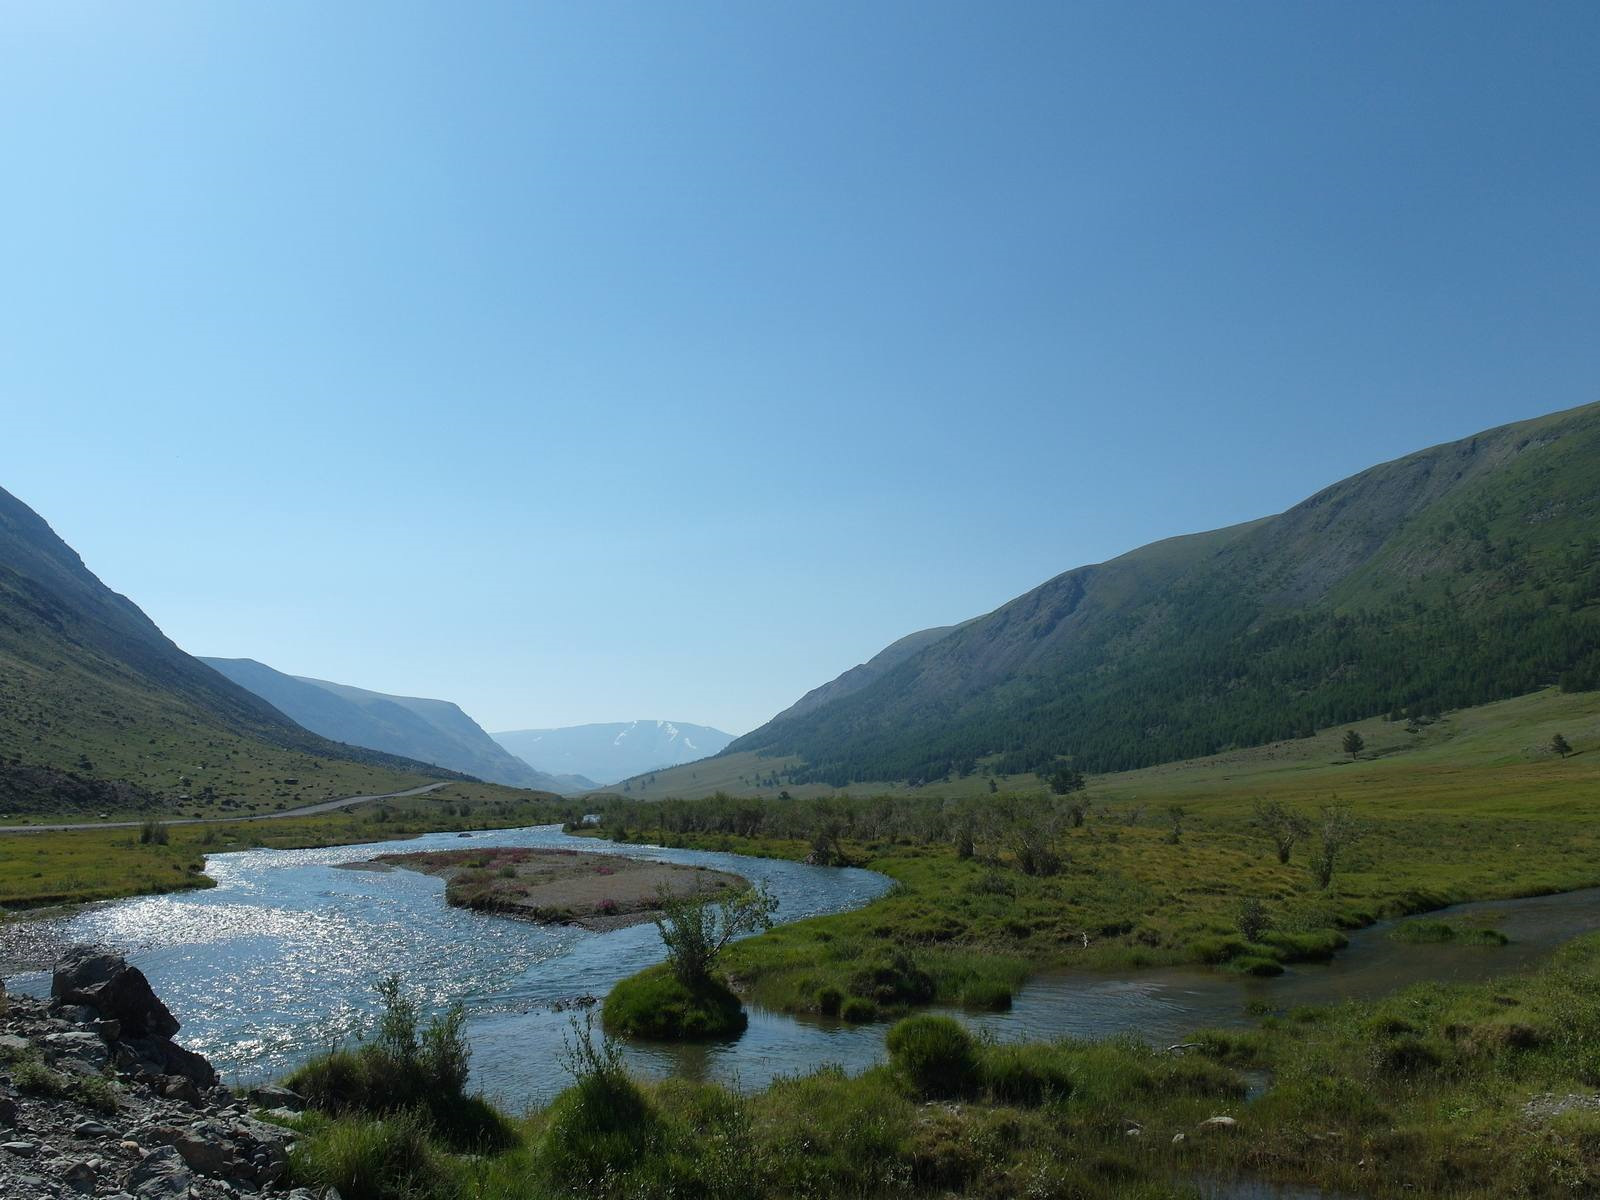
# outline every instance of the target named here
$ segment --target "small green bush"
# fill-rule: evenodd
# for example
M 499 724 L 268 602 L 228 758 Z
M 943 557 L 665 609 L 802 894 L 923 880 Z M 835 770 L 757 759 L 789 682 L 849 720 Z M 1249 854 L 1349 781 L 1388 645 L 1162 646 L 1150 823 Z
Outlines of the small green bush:
M 8 1066 L 15 1087 L 24 1092 L 35 1095 L 56 1098 L 67 1095 L 66 1078 L 50 1068 L 32 1050 L 12 1059 Z
M 509 1146 L 516 1137 L 503 1117 L 479 1097 L 466 1095 L 471 1053 L 464 1036 L 464 1014 L 458 1005 L 419 1028 L 420 1006 L 402 992 L 394 976 L 377 985 L 384 1005 L 374 1041 L 349 1049 L 339 1049 L 310 1060 L 285 1079 L 286 1085 L 304 1097 L 310 1107 L 326 1114 L 384 1116 L 411 1110 L 422 1114 L 429 1125 L 453 1147 L 472 1150 Z
M 837 987 L 827 986 L 820 989 L 817 994 L 816 1003 L 818 1012 L 825 1016 L 838 1016 L 845 1000 L 843 994 Z
M 618 982 L 604 1002 L 603 1019 L 605 1030 L 615 1035 L 656 1040 L 701 1040 L 738 1035 L 749 1022 L 740 1000 L 719 979 L 707 978 L 691 988 L 667 965 L 657 966 Z
M 974 1043 L 969 1033 L 953 1018 L 941 1016 L 921 1014 L 900 1020 L 889 1031 L 886 1041 L 891 1061 L 911 1082 L 921 1095 L 931 1097 L 959 1096 L 974 1091 L 979 1073 Z
M 604 1040 L 597 1048 L 588 1026 L 578 1026 L 578 1042 L 568 1050 L 568 1065 L 576 1080 L 551 1103 L 543 1131 L 535 1148 L 535 1160 L 541 1174 L 551 1183 L 579 1194 L 590 1194 L 603 1181 L 624 1173 L 660 1146 L 663 1136 L 663 1123 L 639 1087 L 626 1073 L 614 1044 Z

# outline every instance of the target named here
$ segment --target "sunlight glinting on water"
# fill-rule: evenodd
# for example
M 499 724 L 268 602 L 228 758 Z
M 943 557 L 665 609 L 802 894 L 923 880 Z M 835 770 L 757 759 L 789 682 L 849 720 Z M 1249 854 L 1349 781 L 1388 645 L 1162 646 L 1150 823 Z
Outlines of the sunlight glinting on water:
M 602 934 L 453 909 L 443 902 L 444 881 L 414 872 L 340 869 L 383 852 L 462 847 L 457 834 L 432 834 L 403 843 L 293 851 L 257 850 L 213 856 L 207 868 L 219 886 L 206 891 L 105 903 L 56 921 L 55 937 L 115 946 L 143 969 L 183 1025 L 179 1040 L 209 1056 L 230 1083 L 281 1075 L 300 1060 L 369 1029 L 375 1015 L 373 984 L 392 972 L 433 1012 L 459 1000 L 466 1008 L 476 1085 L 514 1110 L 549 1098 L 569 1081 L 559 1064 L 582 998 L 602 998 L 615 981 L 662 958 L 659 936 L 649 923 Z M 1074 970 L 1044 971 L 1021 988 L 1009 1013 L 961 1015 L 969 1024 L 1003 1041 L 1130 1034 L 1161 1044 L 1202 1026 L 1246 1022 L 1250 1000 L 1280 1008 L 1377 995 L 1425 979 L 1472 979 L 1534 963 L 1561 941 L 1600 925 L 1600 888 L 1590 891 L 1463 907 L 1489 915 L 1512 938 L 1509 947 L 1405 946 L 1387 939 L 1388 924 L 1359 931 L 1331 965 L 1300 965 L 1269 981 L 1189 968 L 1142 970 L 1129 975 Z M 752 1088 L 832 1062 L 856 1071 L 882 1059 L 885 1026 L 800 1019 L 754 1009 L 746 1033 L 731 1041 L 697 1045 L 631 1045 L 624 1052 L 631 1068 L 651 1076 L 674 1074 Z M 563 847 L 721 868 L 770 885 L 784 921 L 857 907 L 884 893 L 891 882 L 874 872 L 571 838 L 555 827 L 474 833 L 472 845 Z M 43 994 L 48 976 L 18 977 L 19 989 Z
M 518 1104 L 554 1093 L 565 1079 L 555 1066 L 573 1017 L 555 1006 L 586 996 L 603 996 L 615 980 L 661 958 L 660 939 L 650 924 L 599 935 L 572 927 L 547 926 L 451 908 L 443 902 L 443 880 L 409 871 L 350 870 L 337 866 L 396 851 L 460 848 L 462 838 L 437 833 L 402 843 L 289 851 L 255 850 L 212 856 L 206 869 L 218 884 L 211 890 L 98 904 L 62 920 L 57 937 L 114 946 L 142 968 L 183 1025 L 179 1040 L 211 1058 L 226 1081 L 248 1082 L 279 1074 L 318 1050 L 360 1033 L 374 1020 L 374 982 L 392 972 L 434 1012 L 457 1000 L 466 1006 L 478 1084 Z M 780 900 L 780 919 L 789 920 L 860 905 L 889 887 L 882 876 L 712 853 L 626 846 L 570 838 L 555 827 L 475 833 L 473 845 L 561 846 L 721 867 L 768 883 Z M 677 1069 L 670 1057 L 647 1049 L 635 1052 L 640 1068 L 653 1073 Z M 49 979 L 38 975 L 18 980 L 24 990 L 46 991 Z

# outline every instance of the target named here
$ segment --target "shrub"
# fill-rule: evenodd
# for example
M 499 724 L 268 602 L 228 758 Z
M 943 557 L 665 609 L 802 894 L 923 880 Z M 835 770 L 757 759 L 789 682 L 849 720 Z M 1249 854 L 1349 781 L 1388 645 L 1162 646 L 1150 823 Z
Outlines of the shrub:
M 47 1066 L 35 1052 L 30 1051 L 11 1060 L 9 1068 L 13 1083 L 21 1091 L 35 1095 L 57 1098 L 67 1095 L 65 1078 Z
M 712 898 L 697 895 L 679 898 L 662 896 L 662 915 L 655 923 L 667 951 L 668 963 L 681 981 L 691 988 L 710 978 L 718 958 L 732 940 L 741 935 L 771 928 L 778 902 L 764 884 Z
M 503 1117 L 479 1098 L 465 1094 L 470 1070 L 470 1047 L 464 1037 L 464 1013 L 457 1005 L 419 1029 L 420 1013 L 417 1003 L 401 991 L 397 977 L 390 976 L 377 986 L 384 1005 L 374 1040 L 353 1049 L 338 1049 L 308 1061 L 285 1080 L 286 1085 L 301 1094 L 311 1107 L 328 1114 L 386 1116 L 411 1111 L 419 1113 L 454 1147 L 477 1149 L 510 1145 L 515 1136 Z
M 546 1125 L 534 1152 L 539 1171 L 552 1183 L 585 1195 L 601 1191 L 603 1182 L 632 1167 L 655 1148 L 662 1137 L 662 1122 L 637 1084 L 626 1073 L 615 1045 L 606 1039 L 595 1045 L 590 1024 L 575 1025 L 576 1039 L 568 1045 L 566 1065 L 574 1076 L 574 1083 L 556 1097 L 548 1109 Z
M 617 1035 L 658 1040 L 699 1040 L 737 1035 L 747 1027 L 748 1019 L 738 998 L 721 981 L 707 977 L 691 987 L 665 965 L 645 970 L 616 984 L 605 1000 L 603 1011 L 604 1029 Z
M 978 1079 L 978 1064 L 973 1041 L 969 1033 L 953 1018 L 921 1014 L 901 1020 L 889 1030 L 887 1044 L 892 1064 L 907 1077 L 920 1094 L 930 1097 L 958 1096 L 973 1091 Z
M 819 1013 L 826 1016 L 838 1016 L 845 999 L 842 993 L 838 988 L 831 986 L 826 986 L 818 990 L 816 998 L 816 1005 Z
M 1266 906 L 1258 897 L 1247 897 L 1240 902 L 1236 911 L 1236 925 L 1244 941 L 1253 943 L 1259 942 L 1273 924 L 1272 918 Z
M 167 825 L 152 819 L 147 819 L 140 825 L 139 840 L 141 844 L 148 844 L 165 845 L 169 844 L 169 831 Z

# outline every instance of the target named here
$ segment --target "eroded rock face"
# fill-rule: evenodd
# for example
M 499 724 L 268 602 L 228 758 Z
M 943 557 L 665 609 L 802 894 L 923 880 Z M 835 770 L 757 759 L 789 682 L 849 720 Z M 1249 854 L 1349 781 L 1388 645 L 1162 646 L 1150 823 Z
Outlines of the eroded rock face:
M 337 1195 L 286 1187 L 293 1131 L 252 1117 L 251 1105 L 217 1084 L 217 1074 L 205 1058 L 169 1040 L 179 1026 L 140 972 L 118 956 L 76 947 L 56 967 L 50 1004 L 14 994 L 0 1011 L 0 1199 L 67 1200 L 89 1196 L 129 1200 L 337 1200 Z M 262 1089 L 275 1101 L 299 1100 L 282 1089 Z
M 135 1038 L 146 1037 L 170 1038 L 180 1030 L 180 1024 L 156 995 L 142 972 L 128 964 L 122 956 L 85 946 L 72 947 L 57 964 L 52 977 L 51 996 L 56 1007 L 81 1006 L 95 1010 L 102 1019 L 118 1021 L 122 1035 Z

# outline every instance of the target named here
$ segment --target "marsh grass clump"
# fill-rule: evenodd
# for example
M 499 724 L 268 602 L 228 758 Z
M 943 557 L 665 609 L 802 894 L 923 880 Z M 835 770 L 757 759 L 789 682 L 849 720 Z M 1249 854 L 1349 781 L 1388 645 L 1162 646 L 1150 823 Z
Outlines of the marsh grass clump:
M 857 1024 L 871 1023 L 878 1018 L 878 1009 L 874 1003 L 861 997 L 853 996 L 847 998 L 840 1011 L 840 1017 L 848 1023 Z
M 152 819 L 147 819 L 141 823 L 139 831 L 139 842 L 143 845 L 153 845 L 164 846 L 169 844 L 170 836 L 168 826 L 162 822 Z
M 1361 1196 L 1379 1178 L 1399 1194 L 1478 1200 L 1559 1200 L 1600 1193 L 1600 1118 L 1562 1103 L 1600 1083 L 1600 941 L 1599 935 L 1580 939 L 1536 972 L 1472 986 L 1422 985 L 1377 1002 L 1338 1004 L 1263 1019 L 1255 1028 L 1195 1033 L 1171 1051 L 1130 1038 L 999 1045 L 983 1042 L 947 1016 L 922 1015 L 902 1021 L 890 1032 L 891 1061 L 853 1076 L 834 1066 L 777 1081 L 745 1097 L 713 1084 L 640 1082 L 626 1074 L 617 1049 L 584 1024 L 566 1054 L 573 1085 L 519 1128 L 520 1142 L 508 1149 L 455 1155 L 422 1113 L 310 1115 L 294 1158 L 296 1182 L 332 1182 L 351 1200 L 530 1200 L 535 1197 L 660 1198 L 855 1197 L 862 1200 L 955 1194 L 998 1200 L 1026 1196 L 1121 1200 L 1192 1195 L 1194 1171 L 1222 1180 L 1261 1174 L 1311 1190 Z M 1237 1117 L 1238 1136 L 1196 1134 L 1205 1120 L 1219 1114 Z M 1271 1077 L 1266 1092 L 1249 1101 L 1241 1067 Z M 1170 1148 L 1174 1131 L 1189 1134 L 1181 1149 Z
M 984 1095 L 994 1103 L 1027 1107 L 1035 1107 L 1066 1100 L 1073 1090 L 1073 1082 L 1069 1063 L 1051 1048 L 1012 1044 L 982 1046 L 978 1074 Z
M 625 1071 L 616 1045 L 602 1035 L 597 1045 L 590 1022 L 574 1023 L 574 1035 L 568 1042 L 564 1064 L 574 1077 L 574 1083 L 552 1102 L 534 1153 L 539 1172 L 557 1186 L 577 1190 L 592 1189 L 603 1194 L 610 1182 L 625 1174 L 659 1144 L 663 1131 L 661 1121 L 640 1087 Z
M 352 1048 L 335 1049 L 304 1064 L 287 1078 L 285 1084 L 305 1097 L 308 1105 L 324 1113 L 381 1116 L 412 1113 L 425 1119 L 451 1145 L 466 1148 L 508 1145 L 514 1136 L 504 1119 L 480 1097 L 465 1092 L 469 1075 L 470 1049 L 464 1037 L 464 1011 L 457 1005 L 422 1026 L 418 1002 L 404 992 L 397 977 L 391 976 L 376 985 L 383 1006 L 373 1040 Z
M 974 1090 L 979 1078 L 978 1057 L 972 1036 L 951 1017 L 922 1014 L 903 1019 L 889 1030 L 886 1042 L 891 1062 L 922 1096 L 934 1098 L 962 1096 Z
M 997 1012 L 1007 1011 L 1012 1007 L 1013 995 L 1011 987 L 1001 980 L 979 978 L 966 983 L 960 991 L 959 999 L 963 1008 L 976 1011 Z
M 1459 926 L 1446 921 L 1422 919 L 1402 922 L 1389 931 L 1388 936 L 1390 940 L 1406 944 L 1450 944 L 1476 946 L 1505 946 L 1511 940 L 1501 931 L 1485 927 Z
M 426 1118 L 413 1111 L 397 1111 L 384 1116 L 349 1114 L 339 1119 L 313 1118 L 291 1152 L 290 1171 L 295 1182 L 334 1188 L 344 1200 L 413 1200 L 449 1196 L 453 1190 L 452 1172 L 443 1152 L 434 1144 Z
M 1284 965 L 1275 958 L 1251 954 L 1232 959 L 1229 965 L 1232 970 L 1255 977 L 1272 977 L 1282 974 L 1284 970 Z
M 689 985 L 664 964 L 617 982 L 605 999 L 603 1010 L 604 1027 L 611 1034 L 653 1040 L 702 1040 L 734 1036 L 744 1031 L 749 1021 L 737 996 L 719 979 L 707 977 Z

